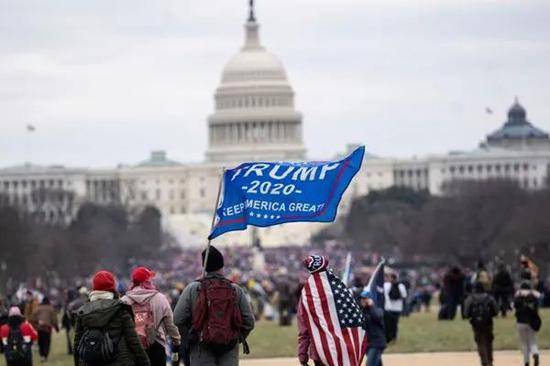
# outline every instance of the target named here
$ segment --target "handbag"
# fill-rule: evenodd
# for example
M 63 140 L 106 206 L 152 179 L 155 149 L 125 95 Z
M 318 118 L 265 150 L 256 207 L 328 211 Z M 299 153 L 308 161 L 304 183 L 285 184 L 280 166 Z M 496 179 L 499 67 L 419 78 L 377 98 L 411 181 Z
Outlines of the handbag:
M 541 328 L 542 322 L 540 317 L 538 313 L 536 311 L 531 318 L 530 324 L 529 324 L 532 329 L 536 332 L 538 332 Z

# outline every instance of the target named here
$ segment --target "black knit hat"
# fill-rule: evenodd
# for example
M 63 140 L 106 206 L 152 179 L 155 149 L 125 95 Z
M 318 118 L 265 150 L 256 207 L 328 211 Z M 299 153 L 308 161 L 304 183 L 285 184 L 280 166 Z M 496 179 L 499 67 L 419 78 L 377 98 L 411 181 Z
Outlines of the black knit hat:
M 208 258 L 206 266 L 206 272 L 214 272 L 219 270 L 224 267 L 224 259 L 222 253 L 217 249 L 213 246 L 211 246 L 208 254 Z M 202 263 L 204 267 L 206 251 L 208 250 L 204 249 L 201 255 L 202 257 Z

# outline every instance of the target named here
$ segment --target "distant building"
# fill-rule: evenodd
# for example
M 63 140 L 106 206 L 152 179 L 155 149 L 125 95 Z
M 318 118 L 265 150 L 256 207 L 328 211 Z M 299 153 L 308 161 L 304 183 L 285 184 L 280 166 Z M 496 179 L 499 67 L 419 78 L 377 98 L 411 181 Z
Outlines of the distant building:
M 245 26 L 245 41 L 240 51 L 229 60 L 222 73 L 221 82 L 215 93 L 215 112 L 208 118 L 209 138 L 209 146 L 206 156 L 209 161 L 220 162 L 238 162 L 258 159 L 271 160 L 296 160 L 305 158 L 305 150 L 302 137 L 302 115 L 294 108 L 294 92 L 288 80 L 282 62 L 274 55 L 269 52 L 260 44 L 259 27 L 252 8 Z
M 392 186 L 408 187 L 417 190 L 427 190 L 434 195 L 443 194 L 449 183 L 458 180 L 481 180 L 502 178 L 515 180 L 522 188 L 531 190 L 543 188 L 546 184 L 550 173 L 550 139 L 547 133 L 535 127 L 526 120 L 526 111 L 516 99 L 515 103 L 511 106 L 508 112 L 508 119 L 500 129 L 488 135 L 486 141 L 480 144 L 478 149 L 471 151 L 450 152 L 444 155 L 433 155 L 420 158 L 398 159 L 375 159 L 367 160 L 366 170 L 362 173 L 367 175 L 367 190 L 386 188 Z M 376 180 L 377 176 L 387 176 L 391 173 L 394 179 Z M 378 170 L 375 175 L 373 170 Z
M 294 107 L 294 94 L 281 61 L 262 47 L 259 41 L 259 26 L 252 10 L 245 26 L 245 43 L 238 53 L 229 60 L 222 73 L 221 82 L 214 95 L 215 111 L 208 118 L 208 146 L 205 162 L 190 164 L 170 160 L 164 151 L 152 151 L 150 158 L 138 164 L 107 169 L 67 168 L 59 166 L 41 167 L 29 164 L 15 167 L 0 169 L 0 202 L 22 207 L 38 219 L 53 222 L 69 222 L 83 202 L 124 205 L 136 209 L 150 205 L 158 207 L 164 217 L 164 225 L 178 237 L 183 245 L 203 245 L 208 234 L 223 166 L 230 167 L 247 160 L 303 160 L 306 152 L 302 135 L 302 116 Z M 529 123 L 526 118 L 526 110 L 516 101 L 508 113 L 508 119 L 502 128 L 489 135 L 477 150 L 405 159 L 382 157 L 366 154 L 365 163 L 344 195 L 339 210 L 340 214 L 347 212 L 354 197 L 394 186 L 408 187 L 417 190 L 427 190 L 433 194 L 444 194 L 446 186 L 453 181 L 470 179 L 508 178 L 516 180 L 524 189 L 540 189 L 547 182 L 550 166 L 550 142 L 548 134 Z M 324 224 L 306 223 L 294 223 L 257 230 L 262 245 L 270 246 L 308 243 L 311 237 Z M 216 239 L 217 244 L 249 244 L 252 239 L 248 231 L 230 233 Z M 346 154 L 358 145 L 349 145 Z
M 515 102 L 508 111 L 508 119 L 501 128 L 487 136 L 487 141 L 482 146 L 494 147 L 518 151 L 550 151 L 550 141 L 549 134 L 535 127 L 526 119 L 527 113 L 524 107 L 520 105 L 517 97 Z
M 73 218 L 81 204 L 86 201 L 92 201 L 102 204 L 119 202 L 120 196 L 118 174 L 116 170 L 92 170 L 81 168 L 66 168 L 62 166 L 37 166 L 28 163 L 24 165 L 0 169 L 0 204 L 7 204 L 22 208 L 37 220 L 55 223 L 67 223 Z

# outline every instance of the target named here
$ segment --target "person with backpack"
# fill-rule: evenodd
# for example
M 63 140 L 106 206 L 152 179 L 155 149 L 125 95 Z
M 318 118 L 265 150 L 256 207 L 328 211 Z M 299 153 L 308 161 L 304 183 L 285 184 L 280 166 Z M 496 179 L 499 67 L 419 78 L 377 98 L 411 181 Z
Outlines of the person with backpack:
M 474 293 L 467 297 L 464 304 L 464 314 L 465 318 L 470 320 L 474 335 L 474 339 L 477 345 L 478 351 L 481 361 L 482 366 L 493 366 L 493 342 L 494 338 L 493 329 L 493 318 L 498 314 L 498 310 L 496 302 L 492 295 L 486 293 L 485 285 L 481 282 L 474 283 Z
M 89 295 L 89 301 L 78 310 L 76 316 L 75 337 L 74 342 L 75 348 L 74 357 L 76 366 L 150 366 L 149 359 L 136 332 L 132 308 L 118 299 L 116 291 L 116 281 L 114 275 L 107 271 L 99 271 L 94 276 L 92 281 L 93 289 Z
M 518 336 L 524 359 L 524 365 L 529 366 L 530 356 L 533 355 L 534 366 L 540 366 L 540 357 L 536 337 L 536 333 L 540 330 L 542 322 L 538 312 L 540 293 L 532 288 L 531 281 L 525 281 L 520 285 L 520 289 L 516 292 L 514 302 L 515 313 L 517 325 Z
M 158 291 L 151 281 L 156 273 L 145 267 L 138 267 L 132 272 L 131 276 L 132 284 L 130 288 L 122 298 L 122 301 L 132 307 L 135 315 L 136 323 L 136 331 L 146 351 L 152 366 L 166 366 L 166 357 L 167 337 L 170 337 L 172 348 L 172 355 L 177 356 L 179 352 L 179 347 L 181 338 L 178 329 L 175 325 L 173 319 L 173 313 L 166 297 Z
M 224 258 L 221 252 L 211 245 L 210 247 L 202 252 L 202 263 L 206 273 L 204 277 L 189 284 L 182 293 L 174 311 L 174 320 L 182 335 L 190 338 L 189 344 L 184 346 L 189 347 L 190 364 L 205 366 L 236 366 L 239 362 L 239 343 L 243 344 L 244 352 L 248 353 L 247 337 L 253 329 L 255 321 L 251 306 L 244 291 L 238 285 L 231 282 L 223 276 Z
M 405 300 L 407 297 L 407 291 L 405 286 L 398 281 L 398 277 L 395 273 L 391 273 L 389 277 L 389 281 L 385 282 L 384 285 L 385 302 L 384 317 L 386 336 L 386 341 L 389 343 L 397 339 L 398 331 L 398 324 L 401 313 L 404 311 Z
M 32 315 L 33 323 L 38 332 L 38 339 L 39 353 L 42 362 L 46 362 L 50 353 L 52 333 L 53 330 L 59 332 L 58 320 L 57 313 L 54 307 L 52 306 L 48 297 L 44 297 L 40 305 L 37 306 Z
M 8 315 L 8 322 L 0 327 L 0 339 L 2 344 L 7 366 L 32 366 L 32 343 L 38 339 L 38 334 L 32 325 L 23 318 L 21 311 L 18 307 L 15 306 L 10 308 Z

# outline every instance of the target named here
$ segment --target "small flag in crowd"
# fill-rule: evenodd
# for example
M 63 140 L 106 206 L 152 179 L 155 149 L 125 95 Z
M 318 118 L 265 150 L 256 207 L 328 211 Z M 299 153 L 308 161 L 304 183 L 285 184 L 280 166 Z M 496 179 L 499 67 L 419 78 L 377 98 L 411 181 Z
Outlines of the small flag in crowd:
M 342 275 L 342 281 L 346 286 L 348 285 L 350 280 L 351 280 L 351 265 L 352 257 L 351 252 L 348 252 L 346 257 L 345 266 Z
M 384 283 L 384 273 L 385 261 L 383 258 L 377 266 L 375 270 L 372 274 L 368 284 L 364 289 L 365 290 L 370 292 L 373 301 L 376 307 L 383 309 L 385 304 Z
M 208 239 L 212 239 L 229 231 L 244 230 L 250 225 L 265 227 L 290 222 L 329 222 L 334 221 L 339 203 L 343 194 L 362 164 L 365 148 L 359 147 L 347 157 L 339 161 L 325 162 L 254 162 L 244 163 L 237 167 L 226 171 L 222 178 L 222 193 L 215 216 L 215 224 Z
M 366 333 L 363 327 L 363 314 L 351 292 L 340 279 L 335 276 L 331 270 L 313 273 L 306 282 L 302 290 L 301 303 L 302 310 L 307 316 L 308 325 L 312 335 L 314 346 L 323 364 L 329 366 L 359 366 L 366 351 Z

